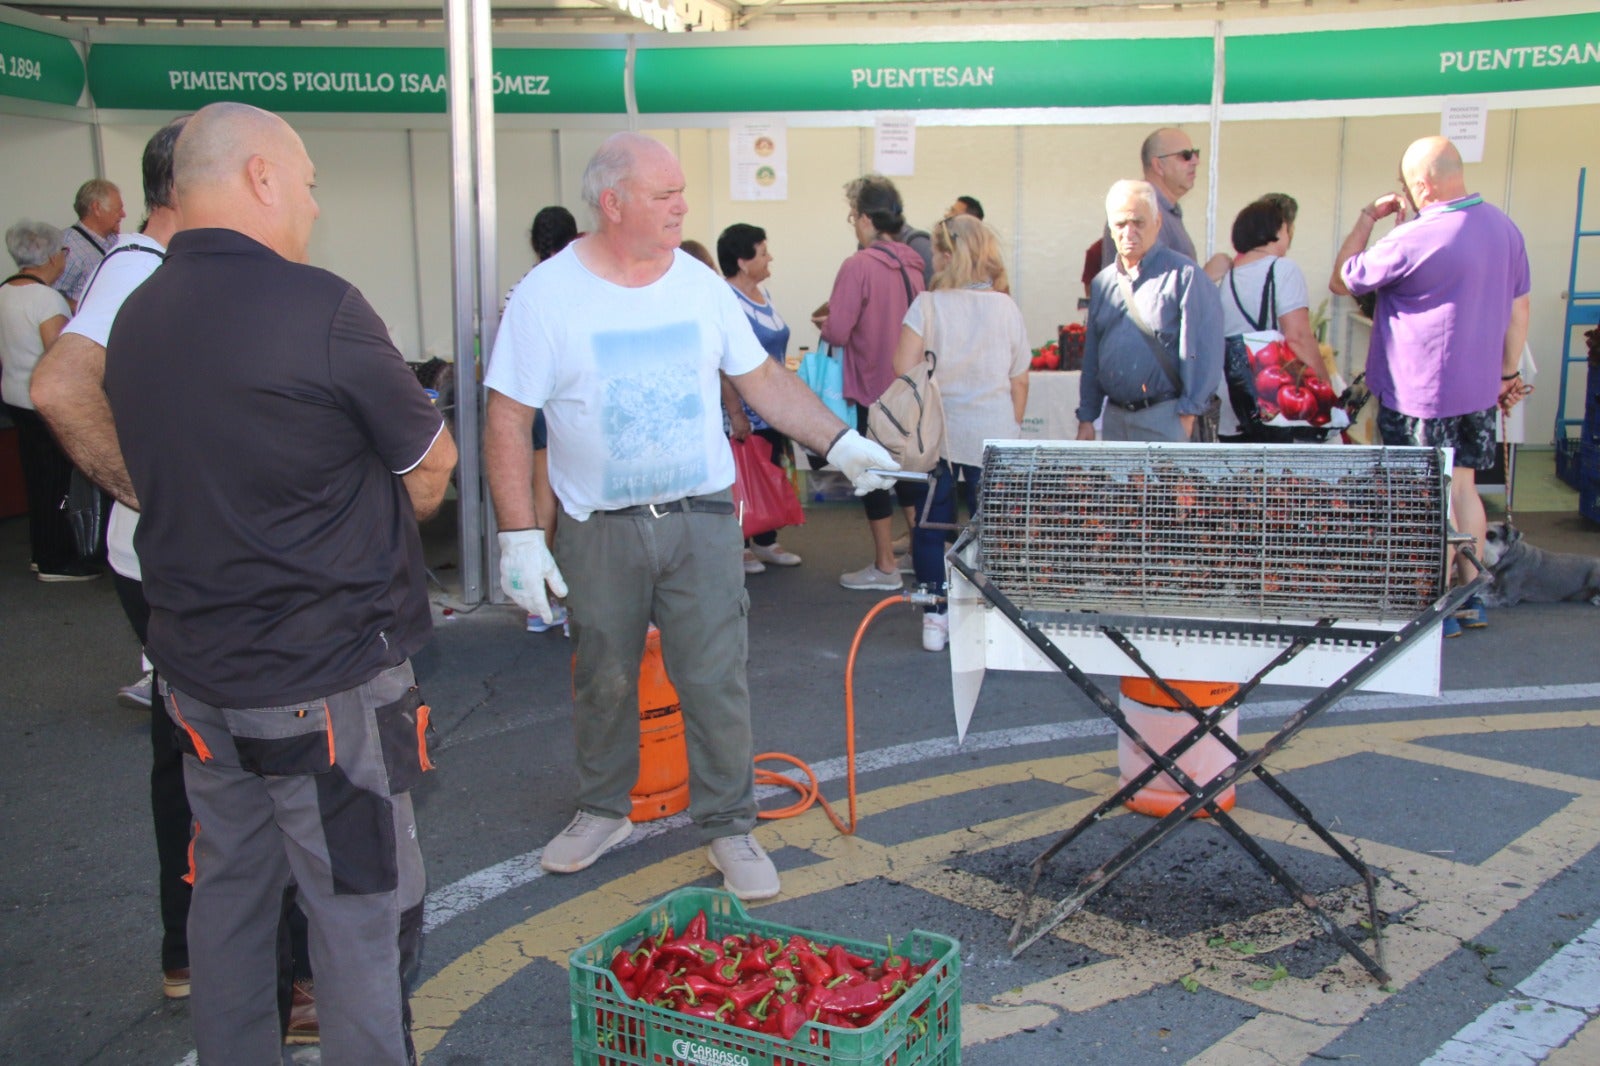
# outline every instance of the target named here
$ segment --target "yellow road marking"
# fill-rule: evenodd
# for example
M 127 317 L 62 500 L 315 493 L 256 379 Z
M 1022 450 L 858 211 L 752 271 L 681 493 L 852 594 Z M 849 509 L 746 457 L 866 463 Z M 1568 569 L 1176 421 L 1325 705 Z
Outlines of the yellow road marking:
M 1600 782 L 1412 744 L 1428 737 L 1600 726 L 1600 710 L 1396 722 L 1320 728 L 1273 757 L 1271 768 L 1279 774 L 1373 750 L 1423 766 L 1438 765 L 1575 794 L 1566 806 L 1479 865 L 1467 864 L 1340 834 L 1342 840 L 1371 863 L 1396 871 L 1380 888 L 1380 906 L 1391 912 L 1410 906 L 1404 920 L 1386 930 L 1387 964 L 1398 986 L 1414 980 L 1600 842 Z M 964 1004 L 964 1044 L 983 1043 L 1149 990 L 1191 972 L 1194 958 L 1221 960 L 1194 974 L 1206 987 L 1262 1008 L 1263 1014 L 1237 1029 L 1197 1062 L 1297 1061 L 1328 1042 L 1385 996 L 1354 962 L 1344 957 L 1311 979 L 1284 978 L 1263 993 L 1250 988 L 1251 973 L 1226 949 L 1206 946 L 1213 935 L 1250 940 L 1252 925 L 1267 950 L 1265 914 L 1228 927 L 1175 940 L 1081 911 L 1053 934 L 1113 957 L 997 997 L 993 1004 Z M 1023 780 L 1040 779 L 1091 793 L 1090 797 L 890 846 L 838 835 L 819 811 L 764 827 L 769 846 L 787 845 L 813 852 L 820 861 L 784 873 L 785 899 L 797 899 L 876 876 L 890 876 L 947 899 L 992 911 L 1008 924 L 1017 904 L 1014 890 L 943 866 L 954 856 L 1059 833 L 1089 811 L 1112 786 L 1108 752 L 1098 751 L 934 776 L 873 791 L 858 798 L 862 817 Z M 545 958 L 563 966 L 571 951 L 634 915 L 655 898 L 709 873 L 701 848 L 632 871 L 587 894 L 531 916 L 447 964 L 414 993 L 415 1040 L 419 1054 L 433 1050 L 465 1012 L 532 962 Z M 1236 811 L 1242 826 L 1264 838 L 1319 852 L 1323 846 L 1297 822 L 1256 812 Z M 1357 895 L 1344 889 L 1323 899 L 1338 921 L 1358 913 Z M 1249 749 L 1271 734 L 1240 738 Z
M 1326 1045 L 1340 1034 L 1341 1028 L 1318 1025 L 1280 1015 L 1263 1013 L 1241 1025 L 1204 1052 L 1188 1060 L 1188 1066 L 1277 1066 L 1302 1061 L 1312 1052 Z

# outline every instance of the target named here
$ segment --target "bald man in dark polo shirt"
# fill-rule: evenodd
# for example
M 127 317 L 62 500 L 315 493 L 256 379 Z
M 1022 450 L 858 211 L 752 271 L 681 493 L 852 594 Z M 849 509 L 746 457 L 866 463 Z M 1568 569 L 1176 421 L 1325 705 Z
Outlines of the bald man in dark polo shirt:
M 185 743 L 186 790 L 195 816 L 194 889 L 189 921 L 193 1024 L 201 1063 L 277 1064 L 282 1056 L 276 990 L 276 941 L 284 888 L 292 876 L 308 919 L 325 1063 L 412 1063 L 407 993 L 420 948 L 424 883 L 409 791 L 429 768 L 427 717 L 408 660 L 432 634 L 417 522 L 437 510 L 457 454 L 450 435 L 367 301 L 347 281 L 304 264 L 315 219 L 314 167 L 295 131 L 271 113 L 238 104 L 215 104 L 198 111 L 178 139 L 173 170 L 183 224 L 161 269 L 123 303 L 107 343 L 105 385 L 141 517 L 135 540 L 150 610 L 148 653 L 162 679 L 161 696 Z

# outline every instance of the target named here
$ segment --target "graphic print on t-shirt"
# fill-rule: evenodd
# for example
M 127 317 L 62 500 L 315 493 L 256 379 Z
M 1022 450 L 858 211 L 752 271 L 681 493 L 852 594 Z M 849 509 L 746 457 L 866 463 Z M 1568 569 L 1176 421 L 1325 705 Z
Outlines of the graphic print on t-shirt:
M 604 473 L 605 499 L 619 505 L 643 499 L 663 502 L 691 494 L 707 475 L 708 458 L 704 444 L 706 412 L 697 376 L 703 348 L 698 325 L 692 320 L 644 330 L 624 330 L 596 333 L 593 339 L 596 370 L 602 381 L 601 421 L 608 450 Z

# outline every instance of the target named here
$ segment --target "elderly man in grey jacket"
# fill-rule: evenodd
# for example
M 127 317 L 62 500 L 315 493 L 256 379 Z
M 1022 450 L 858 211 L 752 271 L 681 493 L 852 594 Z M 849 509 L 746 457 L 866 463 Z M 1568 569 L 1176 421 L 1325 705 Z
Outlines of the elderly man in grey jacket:
M 1102 419 L 1103 439 L 1125 441 L 1189 441 L 1197 417 L 1203 414 L 1221 379 L 1223 359 L 1222 313 L 1218 294 L 1195 261 L 1157 242 L 1162 222 L 1154 188 L 1145 181 L 1118 181 L 1108 192 L 1105 209 L 1118 256 L 1092 280 L 1078 412 L 1080 440 L 1094 440 L 1096 418 Z

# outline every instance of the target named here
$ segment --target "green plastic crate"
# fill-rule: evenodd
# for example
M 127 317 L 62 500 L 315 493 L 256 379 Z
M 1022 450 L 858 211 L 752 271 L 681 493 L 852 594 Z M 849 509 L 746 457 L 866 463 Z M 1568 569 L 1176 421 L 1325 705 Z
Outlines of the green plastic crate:
M 840 945 L 857 954 L 883 960 L 888 945 L 874 945 L 843 937 L 763 922 L 752 918 L 732 894 L 712 889 L 684 888 L 663 897 L 641 913 L 570 956 L 572 1057 L 577 1066 L 936 1066 L 958 1066 L 960 1059 L 960 949 L 956 939 L 915 930 L 895 951 L 918 963 L 935 960 L 935 965 L 869 1027 L 854 1030 L 807 1022 L 791 1041 L 685 1015 L 625 997 L 608 965 L 618 946 L 633 947 L 644 935 L 655 935 L 668 926 L 680 931 L 703 908 L 711 938 L 754 932 L 782 940 L 793 934 Z

